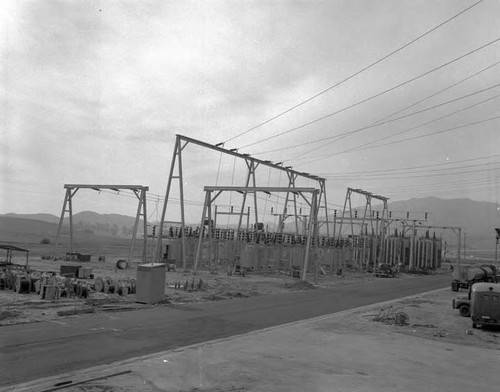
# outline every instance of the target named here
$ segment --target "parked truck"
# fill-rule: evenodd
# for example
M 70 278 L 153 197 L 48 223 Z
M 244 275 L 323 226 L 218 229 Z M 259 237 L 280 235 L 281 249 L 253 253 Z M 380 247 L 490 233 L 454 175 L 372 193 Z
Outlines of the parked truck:
M 459 310 L 459 314 L 463 317 L 470 317 L 470 304 L 471 306 L 470 294 L 466 296 L 460 296 L 452 300 L 452 307 L 453 309 L 457 309 Z
M 395 277 L 396 273 L 396 271 L 394 267 L 389 264 L 385 263 L 380 263 L 375 269 L 374 273 L 376 277 Z
M 472 284 L 482 282 L 490 282 L 495 283 L 499 281 L 499 276 L 497 276 L 497 268 L 493 265 L 483 265 L 479 266 L 462 266 L 454 270 L 452 274 L 453 279 L 451 283 L 451 287 L 452 291 L 458 291 L 462 288 L 469 289 Z
M 471 293 L 471 311 L 472 327 L 476 328 L 484 326 L 500 326 L 500 284 L 492 283 L 477 283 L 472 286 Z

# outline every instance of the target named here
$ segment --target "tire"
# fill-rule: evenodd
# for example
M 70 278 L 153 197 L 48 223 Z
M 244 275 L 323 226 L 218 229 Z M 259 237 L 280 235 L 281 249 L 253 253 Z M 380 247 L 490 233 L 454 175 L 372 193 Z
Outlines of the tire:
M 477 327 L 477 323 L 473 322 L 472 324 L 472 328 L 476 329 Z
M 470 306 L 464 304 L 459 307 L 459 312 L 462 317 L 470 317 Z

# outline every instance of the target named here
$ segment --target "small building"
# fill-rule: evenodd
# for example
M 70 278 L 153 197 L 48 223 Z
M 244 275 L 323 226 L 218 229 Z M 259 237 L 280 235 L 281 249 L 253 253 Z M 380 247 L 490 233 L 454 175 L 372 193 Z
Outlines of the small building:
M 29 250 L 21 248 L 16 246 L 5 244 L 0 244 L 0 249 L 6 250 L 6 258 L 5 260 L 1 259 L 0 264 L 12 264 L 12 260 L 13 254 L 14 251 L 23 252 L 27 253 L 26 254 L 26 266 L 28 265 L 29 255 Z

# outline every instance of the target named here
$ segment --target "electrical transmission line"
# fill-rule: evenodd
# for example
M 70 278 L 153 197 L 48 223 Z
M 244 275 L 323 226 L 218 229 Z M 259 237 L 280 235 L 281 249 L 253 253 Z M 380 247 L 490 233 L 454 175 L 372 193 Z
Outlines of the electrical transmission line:
M 367 102 L 379 97 L 383 95 L 424 77 L 447 66 L 456 62 L 481 50 L 499 41 L 500 41 L 500 37 L 499 37 L 485 44 L 462 55 L 412 78 L 374 95 L 338 110 L 306 123 L 282 132 L 248 144 L 239 148 L 240 149 L 246 148 L 258 144 L 292 132 L 301 129 L 305 127 L 319 122 Z
M 281 117 L 333 89 L 348 81 L 356 76 L 380 63 L 399 52 L 433 32 L 471 9 L 485 0 L 480 0 L 456 14 L 429 30 L 381 58 L 333 85 L 323 90 L 309 98 L 284 111 L 261 123 L 224 141 L 224 143 L 234 140 L 276 119 Z

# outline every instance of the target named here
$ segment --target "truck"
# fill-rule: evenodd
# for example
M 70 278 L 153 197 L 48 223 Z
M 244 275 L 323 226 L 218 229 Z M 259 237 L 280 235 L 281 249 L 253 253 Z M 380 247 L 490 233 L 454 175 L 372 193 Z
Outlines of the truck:
M 460 296 L 452 300 L 452 307 L 453 309 L 457 309 L 459 310 L 459 314 L 463 317 L 470 317 L 471 313 L 470 312 L 471 302 L 469 294 L 468 296 Z
M 395 277 L 396 273 L 395 267 L 394 269 L 390 264 L 384 263 L 380 263 L 375 269 L 374 273 L 376 277 Z
M 500 284 L 496 283 L 475 283 L 471 289 L 471 311 L 472 327 L 475 328 L 486 326 L 500 326 Z
M 462 288 L 469 289 L 474 283 L 487 282 L 495 283 L 499 281 L 498 271 L 495 265 L 487 264 L 479 266 L 462 266 L 452 271 L 452 275 L 453 279 L 451 283 L 451 287 L 452 291 L 458 291 Z

